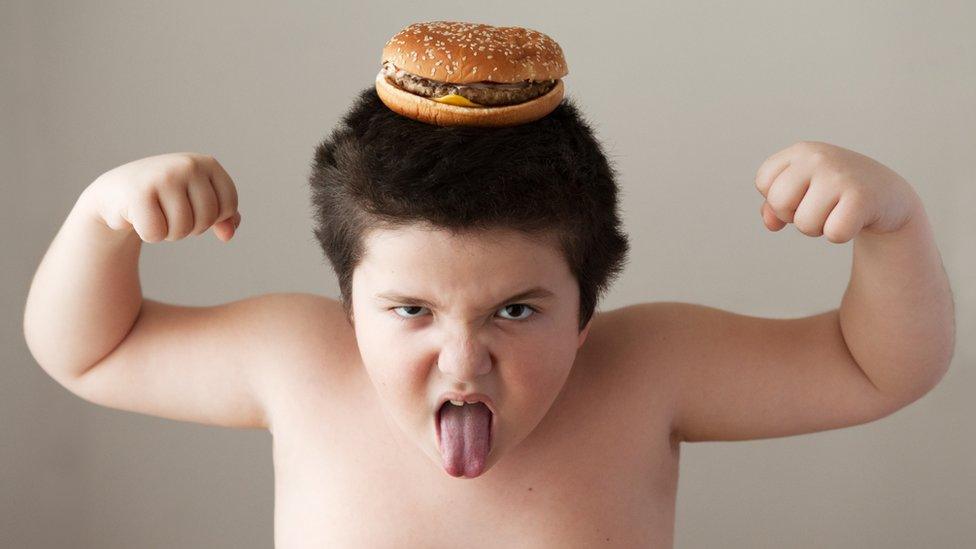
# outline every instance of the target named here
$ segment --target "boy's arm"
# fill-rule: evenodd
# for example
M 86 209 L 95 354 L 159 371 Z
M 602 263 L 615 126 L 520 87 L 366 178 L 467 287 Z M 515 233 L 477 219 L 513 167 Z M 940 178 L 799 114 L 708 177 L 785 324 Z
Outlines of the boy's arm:
M 338 366 L 339 352 L 351 347 L 341 336 L 349 331 L 339 302 L 325 297 L 299 293 L 271 293 L 214 306 L 199 307 L 173 305 L 145 299 L 138 319 L 122 343 L 84 373 L 69 382 L 67 388 L 83 399 L 103 406 L 177 420 L 227 427 L 273 429 L 273 410 L 278 398 L 286 398 L 286 376 L 295 375 L 303 368 Z M 338 382 L 338 376 L 329 376 L 330 380 Z
M 954 311 L 950 289 L 922 202 L 897 175 L 864 156 L 831 146 L 803 143 L 775 155 L 761 169 L 756 183 L 766 197 L 762 212 L 768 228 L 775 231 L 790 223 L 809 236 L 824 234 L 835 244 L 854 239 L 854 264 L 850 282 L 839 309 L 795 320 L 758 318 L 692 304 L 646 304 L 637 309 L 646 328 L 667 332 L 672 348 L 685 349 L 678 364 L 673 425 L 675 436 L 683 441 L 740 440 L 786 436 L 855 425 L 881 418 L 920 398 L 938 383 L 949 367 L 954 345 Z M 803 156 L 814 152 L 813 162 Z
M 211 157 L 168 155 L 138 161 L 102 176 L 82 193 L 43 258 L 31 284 L 24 313 L 24 334 L 30 350 L 41 367 L 66 389 L 96 404 L 175 419 L 233 427 L 269 427 L 265 404 L 276 366 L 288 364 L 309 332 L 299 326 L 316 326 L 328 331 L 323 322 L 338 324 L 338 307 L 329 307 L 331 300 L 298 294 L 272 294 L 212 307 L 185 307 L 143 300 L 137 270 L 142 237 L 151 242 L 202 233 L 217 219 L 237 220 L 236 199 L 230 181 Z M 104 220 L 106 205 L 116 205 L 139 232 L 109 228 Z M 224 240 L 231 238 L 230 226 L 217 224 L 214 231 Z M 218 191 L 208 202 L 206 192 L 213 184 Z M 157 223 L 153 224 L 150 208 L 162 208 L 156 211 Z M 187 217 L 191 198 L 195 216 Z
M 45 253 L 31 283 L 24 312 L 24 333 L 27 344 L 36 361 L 55 380 L 68 388 L 85 371 L 120 343 L 133 325 L 141 307 L 142 297 L 138 268 L 142 239 L 135 231 L 115 231 L 96 218 L 90 185 L 80 196 Z
M 955 313 L 951 289 L 933 235 L 932 228 L 919 200 L 909 221 L 902 229 L 891 233 L 877 234 L 862 231 L 854 240 L 852 273 L 839 310 L 839 323 L 848 347 L 857 363 L 880 392 L 909 403 L 920 397 L 943 377 L 949 366 L 954 351 L 955 333 Z

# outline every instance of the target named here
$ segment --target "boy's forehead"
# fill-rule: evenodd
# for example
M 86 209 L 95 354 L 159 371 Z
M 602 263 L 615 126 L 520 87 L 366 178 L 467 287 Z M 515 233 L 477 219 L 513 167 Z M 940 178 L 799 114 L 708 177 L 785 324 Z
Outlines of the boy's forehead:
M 451 253 L 470 253 L 474 251 L 489 251 L 493 254 L 513 255 L 523 253 L 529 248 L 536 252 L 543 251 L 548 248 L 555 252 L 555 240 L 550 234 L 529 235 L 513 229 L 497 228 L 490 229 L 453 231 L 446 229 L 414 225 L 392 229 L 374 229 L 364 239 L 364 253 L 368 256 L 371 250 L 382 251 L 386 254 L 398 252 L 411 253 L 419 249 L 432 252 Z
M 568 267 L 551 239 L 540 237 L 536 238 L 513 230 L 503 230 L 453 232 L 441 229 L 408 228 L 375 230 L 364 239 L 364 256 L 360 266 L 371 272 L 370 278 L 384 283 L 422 281 L 434 278 L 462 278 L 468 280 L 485 280 L 489 276 L 492 284 L 501 283 L 505 286 L 539 283 Z

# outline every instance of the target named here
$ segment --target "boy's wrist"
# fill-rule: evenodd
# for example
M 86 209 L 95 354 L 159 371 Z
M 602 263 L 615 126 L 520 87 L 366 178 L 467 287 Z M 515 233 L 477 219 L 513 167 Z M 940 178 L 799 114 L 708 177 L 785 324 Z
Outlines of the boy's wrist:
M 85 225 L 87 230 L 96 234 L 99 239 L 113 243 L 123 242 L 133 240 L 142 241 L 132 226 L 121 229 L 114 229 L 108 226 L 98 208 L 98 202 L 96 197 L 98 178 L 84 189 L 79 196 L 69 217 L 76 217 L 81 224 Z

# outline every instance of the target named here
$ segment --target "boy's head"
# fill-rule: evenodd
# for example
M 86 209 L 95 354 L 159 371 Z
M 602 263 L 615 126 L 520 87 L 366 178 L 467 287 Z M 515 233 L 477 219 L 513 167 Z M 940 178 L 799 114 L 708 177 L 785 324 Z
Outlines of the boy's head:
M 531 237 L 552 237 L 579 285 L 578 329 L 582 330 L 594 312 L 598 300 L 624 267 L 629 246 L 618 216 L 616 176 L 587 123 L 568 98 L 545 118 L 528 124 L 503 128 L 438 127 L 407 119 L 386 108 L 372 87 L 363 90 L 338 127 L 316 148 L 310 179 L 316 236 L 337 275 L 342 303 L 348 316 L 352 318 L 352 274 L 366 253 L 364 245 L 368 233 L 376 229 L 395 229 L 416 224 L 461 233 L 500 229 L 516 230 Z
M 438 127 L 407 119 L 386 108 L 372 88 L 364 90 L 337 130 L 317 147 L 311 177 L 315 233 L 338 276 L 343 307 L 355 330 L 363 363 L 387 413 L 435 462 L 440 462 L 453 476 L 477 476 L 536 428 L 562 388 L 587 333 L 598 297 L 622 268 L 628 248 L 616 211 L 617 190 L 611 169 L 591 131 L 568 100 L 537 122 L 505 128 Z M 487 394 L 496 413 L 490 416 L 490 456 L 478 455 L 471 440 L 452 449 L 437 444 L 439 423 L 442 398 L 447 392 Z M 466 472 L 459 463 L 481 461 Z M 518 293 L 541 288 L 536 294 L 514 298 Z M 473 436 L 469 417 L 466 436 Z

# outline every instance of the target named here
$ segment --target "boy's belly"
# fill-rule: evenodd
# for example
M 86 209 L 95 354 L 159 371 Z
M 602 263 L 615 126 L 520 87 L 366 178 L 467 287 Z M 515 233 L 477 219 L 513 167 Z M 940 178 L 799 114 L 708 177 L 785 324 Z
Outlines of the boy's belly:
M 612 405 L 599 396 L 564 399 L 575 404 L 552 409 L 528 438 L 477 479 L 456 479 L 442 470 L 419 449 L 394 437 L 377 407 L 360 405 L 371 397 L 369 386 L 359 382 L 345 387 L 343 398 L 318 398 L 325 387 L 307 382 L 293 386 L 288 406 L 276 411 L 274 438 L 275 498 L 275 540 L 277 549 L 316 547 L 489 547 L 672 547 L 679 450 L 669 439 L 664 410 L 654 413 L 654 400 L 617 398 Z M 652 419 L 638 432 L 621 421 L 622 407 L 643 405 L 640 417 Z M 585 380 L 594 395 L 622 394 L 619 387 L 598 387 Z

